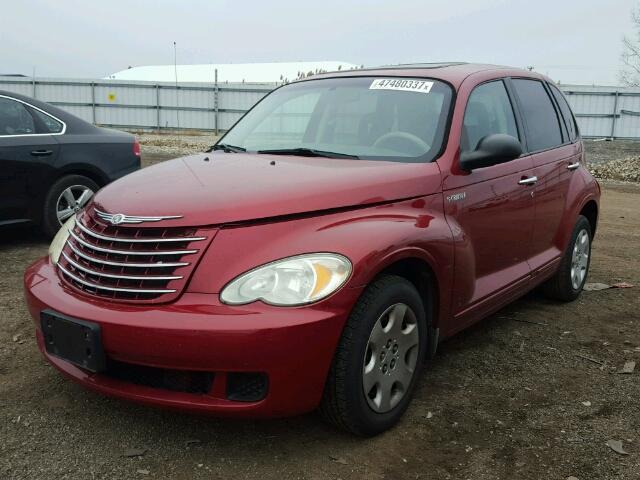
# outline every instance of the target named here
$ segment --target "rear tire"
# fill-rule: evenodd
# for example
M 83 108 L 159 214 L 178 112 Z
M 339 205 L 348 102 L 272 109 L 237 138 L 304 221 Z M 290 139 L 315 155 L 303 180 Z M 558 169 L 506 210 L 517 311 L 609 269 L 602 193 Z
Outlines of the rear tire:
M 93 195 L 100 188 L 95 182 L 87 177 L 80 175 L 67 175 L 57 180 L 50 188 L 45 198 L 43 215 L 41 227 L 44 233 L 50 238 L 54 236 L 60 228 L 63 222 L 67 220 L 71 215 L 85 206 Z
M 381 433 L 395 425 L 408 407 L 427 352 L 427 321 L 421 297 L 413 284 L 401 277 L 388 275 L 379 278 L 366 289 L 352 311 L 346 324 L 331 366 L 319 411 L 326 420 L 339 428 L 361 436 L 371 436 Z
M 543 284 L 543 292 L 550 298 L 565 302 L 569 302 L 577 299 L 581 292 L 587 279 L 591 256 L 591 247 L 592 235 L 590 223 L 584 216 L 579 215 L 568 245 L 556 274 Z

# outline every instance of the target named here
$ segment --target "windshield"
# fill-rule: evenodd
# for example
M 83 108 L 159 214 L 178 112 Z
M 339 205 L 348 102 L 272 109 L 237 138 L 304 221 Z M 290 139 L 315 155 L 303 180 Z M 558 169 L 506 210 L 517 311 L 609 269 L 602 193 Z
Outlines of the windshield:
M 242 118 L 219 142 L 219 147 L 228 146 L 226 151 L 243 150 L 251 152 L 326 156 L 411 162 L 429 162 L 437 156 L 443 144 L 452 92 L 450 86 L 437 80 L 423 79 L 369 77 L 310 80 L 283 86 L 267 96 Z

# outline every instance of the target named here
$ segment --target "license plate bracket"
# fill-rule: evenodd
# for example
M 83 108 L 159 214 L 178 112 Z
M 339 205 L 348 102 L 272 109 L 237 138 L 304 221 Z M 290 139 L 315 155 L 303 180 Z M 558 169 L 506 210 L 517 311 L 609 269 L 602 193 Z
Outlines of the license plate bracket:
M 106 358 L 103 350 L 100 324 L 68 317 L 50 310 L 41 311 L 41 325 L 46 350 L 49 354 L 71 363 L 83 369 L 93 372 L 99 372 L 106 369 Z

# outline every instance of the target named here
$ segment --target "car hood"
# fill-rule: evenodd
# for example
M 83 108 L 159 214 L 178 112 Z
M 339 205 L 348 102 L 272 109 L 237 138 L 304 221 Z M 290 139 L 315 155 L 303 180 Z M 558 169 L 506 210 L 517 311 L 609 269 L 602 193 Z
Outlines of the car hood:
M 109 213 L 142 216 L 183 216 L 166 222 L 169 226 L 188 225 L 193 226 L 225 224 L 385 202 L 421 196 L 439 191 L 441 181 L 437 163 L 413 163 L 256 154 L 211 152 L 167 161 L 131 174 L 105 187 L 94 198 L 95 207 Z

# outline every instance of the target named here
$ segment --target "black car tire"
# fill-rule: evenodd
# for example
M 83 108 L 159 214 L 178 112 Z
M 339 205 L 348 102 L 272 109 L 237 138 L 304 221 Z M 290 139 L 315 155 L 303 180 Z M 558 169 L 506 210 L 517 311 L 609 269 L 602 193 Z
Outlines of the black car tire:
M 325 420 L 339 428 L 360 436 L 372 436 L 380 433 L 395 425 L 408 407 L 427 352 L 427 321 L 424 305 L 420 295 L 412 283 L 401 277 L 388 275 L 380 278 L 367 287 L 353 309 L 345 326 L 328 375 L 319 411 Z M 417 361 L 408 387 L 399 401 L 390 411 L 379 413 L 372 409 L 366 396 L 363 381 L 363 367 L 367 364 L 365 356 L 373 329 L 384 313 L 397 304 L 405 304 L 415 315 L 416 324 L 418 328 Z
M 591 249 L 592 235 L 591 226 L 586 217 L 579 215 L 570 240 L 563 256 L 558 270 L 555 275 L 545 282 L 542 287 L 544 294 L 549 298 L 565 302 L 569 302 L 578 298 L 587 280 L 591 257 Z M 588 240 L 587 250 L 586 267 L 583 278 L 574 286 L 572 279 L 573 260 L 574 248 L 578 239 L 582 232 L 586 232 Z
M 81 175 L 67 175 L 57 180 L 50 188 L 45 198 L 44 204 L 44 208 L 41 227 L 46 236 L 51 238 L 57 233 L 61 226 L 57 216 L 57 205 L 58 199 L 62 193 L 68 188 L 75 185 L 79 185 L 84 186 L 90 189 L 95 193 L 99 188 L 98 184 L 89 178 Z

